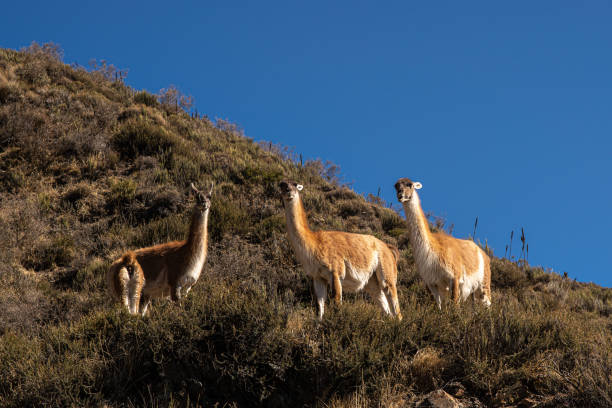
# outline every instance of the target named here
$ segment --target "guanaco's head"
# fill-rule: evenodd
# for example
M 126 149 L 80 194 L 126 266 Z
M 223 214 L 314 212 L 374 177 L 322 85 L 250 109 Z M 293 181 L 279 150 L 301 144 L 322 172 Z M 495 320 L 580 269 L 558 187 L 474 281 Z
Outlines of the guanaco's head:
M 140 297 L 145 281 L 144 273 L 133 252 L 126 252 L 119 261 L 117 267 L 114 282 L 116 286 L 115 290 L 123 303 L 131 314 L 137 314 L 139 311 Z
M 400 202 L 409 202 L 412 198 L 415 191 L 422 188 L 422 184 L 419 182 L 414 182 L 408 178 L 400 178 L 395 184 L 395 188 L 397 193 L 397 197 Z
M 195 197 L 196 201 L 196 208 L 203 212 L 208 210 L 211 205 L 211 199 L 214 183 L 212 183 L 208 192 L 203 192 L 197 189 L 193 183 L 191 183 L 191 190 Z
M 284 205 L 290 202 L 299 197 L 299 191 L 303 190 L 303 185 L 297 183 L 293 181 L 288 180 L 284 180 L 279 183 L 279 187 L 281 192 L 281 195 Z

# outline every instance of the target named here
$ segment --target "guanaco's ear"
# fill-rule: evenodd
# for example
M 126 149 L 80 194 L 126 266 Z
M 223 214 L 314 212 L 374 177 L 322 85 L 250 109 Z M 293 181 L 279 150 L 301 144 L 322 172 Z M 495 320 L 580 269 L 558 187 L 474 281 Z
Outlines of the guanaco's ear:
M 212 194 L 212 193 L 214 186 L 214 182 L 211 182 L 211 186 L 209 192 L 208 191 L 208 196 L 211 196 Z
M 416 188 L 417 190 L 422 188 L 422 184 L 419 182 L 414 182 L 413 187 L 414 185 L 415 190 Z
M 301 191 L 303 189 L 303 185 L 300 184 L 299 183 L 296 187 L 298 191 Z
M 199 194 L 199 191 L 192 182 L 190 185 L 191 188 L 193 192 L 197 194 L 198 192 Z

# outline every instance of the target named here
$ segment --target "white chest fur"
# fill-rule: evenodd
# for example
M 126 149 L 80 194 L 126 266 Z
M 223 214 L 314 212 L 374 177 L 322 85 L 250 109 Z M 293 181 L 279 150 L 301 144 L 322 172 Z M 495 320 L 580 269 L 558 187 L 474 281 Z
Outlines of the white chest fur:
M 200 275 L 204 265 L 205 257 L 205 252 L 203 248 L 198 248 L 192 256 L 187 266 L 183 279 L 187 281 L 191 280 L 193 282 L 197 281 Z

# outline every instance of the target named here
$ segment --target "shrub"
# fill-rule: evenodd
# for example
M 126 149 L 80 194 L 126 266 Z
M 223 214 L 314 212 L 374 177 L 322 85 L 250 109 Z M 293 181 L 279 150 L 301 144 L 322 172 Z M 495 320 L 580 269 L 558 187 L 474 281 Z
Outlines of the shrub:
M 68 203 L 73 206 L 78 202 L 88 197 L 91 193 L 91 188 L 86 184 L 78 184 L 71 188 L 64 194 L 62 198 Z
M 124 179 L 112 182 L 110 190 L 107 194 L 106 201 L 106 206 L 109 211 L 113 212 L 117 212 L 123 209 L 129 208 L 133 203 L 136 193 L 137 186 L 135 181 L 131 179 Z
M 164 109 L 169 113 L 178 113 L 180 109 L 187 111 L 193 106 L 193 97 L 182 94 L 174 85 L 171 85 L 167 88 L 161 89 L 158 95 L 159 102 Z
M 12 193 L 16 192 L 26 185 L 26 176 L 19 168 L 14 171 L 0 171 L 0 186 L 6 191 Z
M 527 276 L 524 270 L 514 263 L 506 259 L 492 258 L 491 265 L 492 288 L 520 288 L 526 285 Z
M 49 76 L 47 75 L 46 64 L 44 61 L 36 60 L 26 62 L 23 66 L 22 66 L 16 70 L 17 75 L 24 81 L 29 84 L 37 87 L 41 87 L 50 83 L 51 82 Z
M 358 200 L 345 200 L 341 201 L 338 207 L 338 213 L 341 217 L 346 218 L 352 216 L 366 216 L 371 214 L 371 209 L 369 205 L 362 200 Z
M 220 241 L 225 234 L 229 234 L 244 235 L 251 229 L 251 220 L 249 215 L 244 208 L 233 203 L 235 202 L 216 196 L 214 205 L 211 205 L 209 225 L 209 235 L 213 241 Z
M 378 216 L 381 222 L 382 227 L 385 232 L 389 233 L 394 230 L 405 231 L 406 229 L 406 221 L 398 214 L 394 211 L 388 209 L 380 208 L 378 210 Z
M 104 175 L 104 171 L 115 168 L 119 160 L 117 155 L 114 151 L 108 150 L 104 150 L 106 151 L 93 153 L 88 155 L 83 164 L 82 174 L 91 180 L 95 180 Z
M 21 96 L 21 91 L 18 86 L 9 84 L 0 84 L 0 104 L 8 104 L 16 102 L 20 100 Z
M 192 182 L 198 182 L 202 177 L 202 171 L 199 163 L 194 161 L 191 159 L 181 155 L 175 155 L 171 164 L 167 165 L 170 167 L 170 173 L 176 185 L 188 185 Z
M 33 277 L 29 276 L 13 267 L 5 265 L 0 267 L 0 289 L 2 293 L 0 297 L 0 308 L 3 312 L 0 315 L 0 338 L 12 332 L 19 332 L 33 335 L 41 330 L 42 322 L 52 306 L 47 298 Z M 7 357 L 0 348 L 0 361 Z
M 25 53 L 36 57 L 40 60 L 44 60 L 54 62 L 60 62 L 63 57 L 63 51 L 59 45 L 52 42 L 45 43 L 41 45 L 36 42 L 32 42 L 29 46 L 22 50 L 25 52 Z
M 263 242 L 270 238 L 275 232 L 280 234 L 284 233 L 286 229 L 285 222 L 285 217 L 281 214 L 277 214 L 268 217 L 260 221 L 254 228 L 255 242 Z
M 181 215 L 174 214 L 167 217 L 152 221 L 142 227 L 138 230 L 132 232 L 132 237 L 130 241 L 130 247 L 145 247 L 170 241 L 186 239 L 188 233 L 189 223 L 189 219 Z
M 22 261 L 22 265 L 27 268 L 39 271 L 58 267 L 69 266 L 73 259 L 75 253 L 74 242 L 71 237 L 65 236 L 60 236 L 47 243 L 43 243 L 31 250 Z
M 166 154 L 172 149 L 175 144 L 174 138 L 163 128 L 157 125 L 150 123 L 143 119 L 140 119 L 126 122 L 112 138 L 112 143 L 113 147 L 120 155 L 124 159 L 128 159 L 135 160 L 139 155 L 152 156 Z
M 134 97 L 134 102 L 137 103 L 143 104 L 152 107 L 158 107 L 159 103 L 156 96 L 151 94 L 146 91 L 139 91 Z
M 110 261 L 105 261 L 95 258 L 86 266 L 77 270 L 71 282 L 71 288 L 76 290 L 85 291 L 102 291 L 106 290 L 105 286 L 106 284 L 105 280 L 106 274 L 110 266 Z
M 133 203 L 128 210 L 133 225 L 138 225 L 147 223 L 153 220 L 183 212 L 185 198 L 172 185 L 164 185 L 137 191 Z
M 268 185 L 273 185 L 276 189 L 276 184 L 282 179 L 283 175 L 282 171 L 278 169 L 269 168 L 261 167 L 245 167 L 241 172 L 241 182 L 248 183 L 253 183 Z
M 356 199 L 360 196 L 350 189 L 346 187 L 338 187 L 326 193 L 326 197 L 332 202 L 339 200 L 351 200 Z

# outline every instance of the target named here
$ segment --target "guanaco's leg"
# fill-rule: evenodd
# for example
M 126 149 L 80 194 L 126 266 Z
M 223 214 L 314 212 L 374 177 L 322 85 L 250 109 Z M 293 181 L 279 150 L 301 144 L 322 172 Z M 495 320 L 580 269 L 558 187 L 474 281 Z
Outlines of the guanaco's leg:
M 428 285 L 428 287 L 433 296 L 435 301 L 438 306 L 438 307 L 441 311 L 441 305 L 442 301 L 441 296 L 436 285 L 434 284 L 430 284 L 432 285 Z
M 484 292 L 483 301 L 484 305 L 488 307 L 491 305 L 491 293 L 490 289 L 485 288 L 483 291 Z
M 456 276 L 455 276 L 453 280 L 453 295 L 452 293 L 454 303 L 457 304 L 458 304 L 460 299 L 459 284 L 460 278 Z
M 368 283 L 364 288 L 368 294 L 372 297 L 373 301 L 377 302 L 382 309 L 386 314 L 391 314 L 391 310 L 384 292 L 379 286 L 376 278 L 372 277 Z
M 402 319 L 402 315 L 400 309 L 398 296 L 397 292 L 397 288 L 395 284 L 389 283 L 386 289 L 385 294 L 389 300 L 389 304 L 391 302 L 393 315 L 401 321 Z
M 327 285 L 324 281 L 317 279 L 313 279 L 313 283 L 315 295 L 317 299 L 318 313 L 318 320 L 322 320 L 323 315 L 324 311 L 324 307 L 327 296 Z
M 342 288 L 339 275 L 335 270 L 333 274 L 334 295 L 334 299 L 335 301 L 338 305 L 342 303 Z
M 172 301 L 176 302 L 180 301 L 181 297 L 181 291 L 182 287 L 181 286 L 177 284 L 174 288 L 171 289 L 171 297 Z
M 344 260 L 343 260 L 333 265 L 332 271 L 332 275 L 334 291 L 334 297 L 336 304 L 340 305 L 342 302 L 342 289 L 341 278 L 344 278 L 346 266 Z
M 485 306 L 489 307 L 491 303 L 490 299 L 490 295 L 488 295 L 488 290 L 487 292 L 486 288 L 478 287 L 473 293 L 473 297 L 474 301 L 478 300 L 482 302 Z
M 142 294 L 140 301 L 140 311 L 142 316 L 145 316 L 146 314 L 151 301 L 151 299 L 149 295 Z
M 402 319 L 397 292 L 396 279 L 397 281 L 397 268 L 394 258 L 387 257 L 383 257 L 379 265 L 379 271 L 377 271 L 378 275 L 384 277 L 381 286 L 384 285 L 384 294 L 388 302 L 391 306 L 391 313 L 400 320 Z

